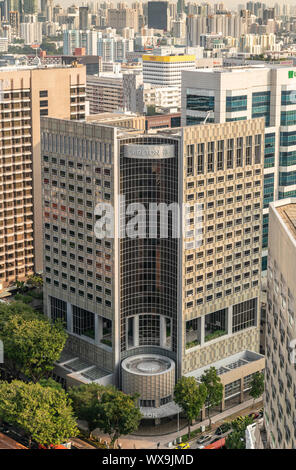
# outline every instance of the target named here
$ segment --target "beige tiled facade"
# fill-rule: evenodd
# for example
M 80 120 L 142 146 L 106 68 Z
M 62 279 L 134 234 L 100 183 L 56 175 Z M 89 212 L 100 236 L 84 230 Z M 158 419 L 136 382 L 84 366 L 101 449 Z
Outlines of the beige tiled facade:
M 262 153 L 264 125 L 261 118 L 243 123 L 227 123 L 219 125 L 195 126 L 183 128 L 183 173 L 184 177 L 183 200 L 190 205 L 195 203 L 202 204 L 202 244 L 197 248 L 190 249 L 190 238 L 184 242 L 182 253 L 182 310 L 183 314 L 182 337 L 182 372 L 185 373 L 246 349 L 259 352 L 259 318 L 261 265 L 260 261 L 261 245 L 262 184 L 263 172 Z M 205 315 L 227 308 L 224 334 L 218 338 L 208 341 L 202 330 L 196 340 L 199 345 L 186 344 L 186 322 L 200 318 L 200 329 L 204 329 Z M 254 321 L 249 328 L 243 329 L 238 325 L 235 334 L 233 330 L 233 306 L 256 299 L 256 313 Z M 218 146 L 224 147 L 221 156 L 223 160 L 223 170 L 219 171 L 218 154 Z M 255 157 L 255 139 L 261 142 L 256 151 L 260 153 Z M 247 150 L 247 141 L 252 138 L 252 150 Z M 246 164 L 246 151 L 250 152 L 250 165 Z M 193 162 L 191 155 L 193 150 L 194 154 Z M 189 225 L 188 230 L 195 228 Z
M 2 85 L 0 126 L 1 130 L 0 209 L 1 244 L 0 249 L 0 291 L 17 280 L 24 279 L 35 271 L 42 271 L 42 235 L 41 212 L 41 176 L 40 153 L 40 116 L 45 115 L 75 119 L 84 117 L 85 81 L 85 68 L 11 68 L 0 69 L 0 78 Z

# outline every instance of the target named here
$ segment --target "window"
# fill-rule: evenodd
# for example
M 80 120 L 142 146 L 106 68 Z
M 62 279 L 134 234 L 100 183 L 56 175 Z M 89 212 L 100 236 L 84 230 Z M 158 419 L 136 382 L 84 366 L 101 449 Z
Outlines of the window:
M 256 312 L 257 308 L 256 299 L 252 299 L 233 306 L 233 333 L 250 327 L 255 326 L 256 318 Z
M 217 160 L 217 170 L 224 170 L 224 142 L 225 141 L 221 140 L 219 141 L 218 142 Z
M 246 165 L 251 165 L 252 163 L 252 136 L 247 136 L 246 139 Z
M 201 324 L 201 319 L 199 318 L 195 318 L 195 319 L 187 321 L 186 324 L 186 341 L 185 345 L 186 349 L 188 349 L 199 345 L 200 344 Z
M 139 315 L 139 346 L 146 345 L 160 345 L 160 319 L 159 315 L 145 315 Z
M 73 331 L 75 334 L 82 335 L 89 337 L 93 339 L 95 338 L 94 318 L 94 314 L 79 307 L 73 306 Z M 83 291 L 79 291 L 79 293 Z
M 223 335 L 227 334 L 226 327 L 226 317 L 228 309 L 223 309 L 212 313 L 205 316 L 205 342 L 208 341 L 212 340 Z
M 207 160 L 208 158 L 207 169 L 208 173 L 210 172 L 214 172 L 214 156 L 215 146 L 215 142 L 208 142 L 208 151 Z
M 229 169 L 233 168 L 233 153 L 234 143 L 234 139 L 228 139 L 227 142 L 227 169 Z
M 247 109 L 247 95 L 241 95 L 239 96 L 227 96 L 226 99 L 226 112 L 246 111 Z
M 197 147 L 197 174 L 203 174 L 204 170 L 204 145 L 203 143 L 199 143 Z
M 51 313 L 51 318 L 53 322 L 60 320 L 64 323 L 65 327 L 67 324 L 67 303 L 54 297 L 50 297 Z
M 194 161 L 194 145 L 188 145 L 187 148 L 187 176 L 193 176 L 194 172 L 193 173 Z
M 43 97 L 48 97 L 48 91 L 46 90 L 43 90 L 39 91 L 39 94 L 40 98 Z
M 40 103 L 40 107 L 48 107 L 48 101 L 46 100 L 41 100 Z

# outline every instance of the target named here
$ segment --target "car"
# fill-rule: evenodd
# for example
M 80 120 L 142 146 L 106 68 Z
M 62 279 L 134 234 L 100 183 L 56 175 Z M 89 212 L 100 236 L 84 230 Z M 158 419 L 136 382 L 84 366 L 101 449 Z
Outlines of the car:
M 260 416 L 259 412 L 253 412 L 248 415 L 248 416 L 254 420 L 258 419 Z
M 204 435 L 202 436 L 196 441 L 198 445 L 199 444 L 203 444 L 209 440 L 210 440 L 212 436 L 208 435 Z
M 224 423 L 216 429 L 215 434 L 216 435 L 220 436 L 221 435 L 228 431 L 231 427 L 230 423 Z
M 182 443 L 178 444 L 175 448 L 176 449 L 189 449 L 190 447 L 189 443 Z
M 223 449 L 225 446 L 225 442 L 226 442 L 225 438 L 222 438 L 218 437 L 212 441 L 211 442 L 211 443 L 204 447 L 202 448 L 205 449 Z

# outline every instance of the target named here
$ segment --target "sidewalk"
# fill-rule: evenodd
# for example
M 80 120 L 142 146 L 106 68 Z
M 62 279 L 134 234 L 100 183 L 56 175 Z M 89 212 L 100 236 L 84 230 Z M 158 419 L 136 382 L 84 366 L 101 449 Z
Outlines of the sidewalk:
M 173 442 L 176 438 L 183 435 L 187 433 L 187 429 L 183 429 L 182 431 L 169 434 L 162 436 L 148 437 L 134 436 L 132 435 L 126 438 L 121 438 L 120 441 L 130 441 L 130 447 L 124 447 L 127 448 L 133 448 L 133 440 L 148 440 L 155 443 L 153 447 L 149 448 L 157 448 L 157 444 L 160 443 L 159 448 L 162 449 L 168 449 L 168 442 Z M 212 417 L 212 424 L 214 424 L 224 420 L 228 417 L 233 415 L 238 414 L 242 411 L 253 406 L 253 399 L 244 402 Z M 208 426 L 208 419 L 203 421 L 192 425 L 191 427 L 191 431 L 197 429 L 202 426 Z M 262 398 L 258 398 L 260 399 L 255 400 L 255 405 L 262 402 Z
M 186 428 L 179 431 L 161 436 L 150 436 L 130 435 L 126 437 L 121 437 L 118 441 L 123 449 L 168 449 L 168 443 L 187 433 L 187 428 Z M 239 415 L 241 411 L 247 410 L 249 409 L 248 413 L 250 413 L 252 409 L 254 401 L 251 399 L 227 410 L 212 417 L 212 425 L 216 424 L 221 422 L 227 418 L 236 414 Z M 191 432 L 203 426 L 208 426 L 208 419 L 191 425 Z M 99 438 L 99 437 L 103 440 L 109 441 L 109 437 L 103 434 L 97 429 L 92 434 Z M 254 410 L 256 409 L 255 405 L 262 403 L 262 398 L 255 400 Z M 214 425 L 212 430 L 216 429 Z

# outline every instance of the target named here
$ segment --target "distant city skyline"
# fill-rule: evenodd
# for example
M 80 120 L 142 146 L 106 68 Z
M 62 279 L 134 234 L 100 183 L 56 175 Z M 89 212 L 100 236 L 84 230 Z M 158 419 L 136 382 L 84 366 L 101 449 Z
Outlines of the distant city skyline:
M 92 0 L 87 1 L 83 0 L 74 0 L 76 1 L 70 0 L 58 0 L 53 4 L 58 4 L 62 6 L 63 7 L 67 7 L 73 5 L 73 4 L 81 6 L 82 5 L 86 5 L 87 3 L 91 3 Z M 240 1 L 226 0 L 222 2 L 211 0 L 207 3 L 213 4 L 213 5 L 217 3 L 223 3 L 229 8 L 234 8 L 238 5 L 241 4 L 245 4 L 248 2 L 246 1 Z M 287 4 L 292 5 L 294 4 L 293 0 L 289 0 L 285 1 L 281 0 L 276 1 L 271 0 L 261 1 L 267 5 L 272 6 L 277 3 L 278 4 L 283 4 L 281 5 Z M 127 3 L 129 6 L 137 0 L 126 0 L 126 1 L 122 3 Z M 120 3 L 119 0 L 114 0 L 113 3 L 115 4 Z M 199 1 L 201 2 L 196 1 L 196 3 L 206 3 L 208 2 L 206 1 Z M 177 3 L 177 0 L 172 2 L 173 3 Z M 103 3 L 103 0 L 101 0 L 101 3 Z M 191 2 L 194 3 L 194 1 Z M 141 2 L 144 3 L 146 2 Z

